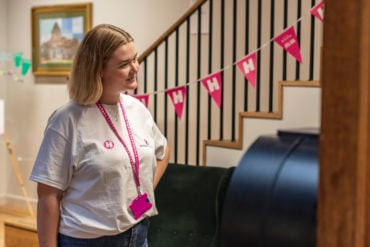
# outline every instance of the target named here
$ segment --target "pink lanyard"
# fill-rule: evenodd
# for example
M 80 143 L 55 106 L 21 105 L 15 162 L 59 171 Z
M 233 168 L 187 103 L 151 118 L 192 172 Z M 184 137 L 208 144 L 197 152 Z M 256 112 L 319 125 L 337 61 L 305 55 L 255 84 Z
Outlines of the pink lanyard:
M 138 192 L 139 196 L 141 193 L 140 189 L 139 172 L 139 159 L 137 149 L 134 140 L 133 136 L 132 131 L 129 124 L 125 110 L 122 104 L 121 99 L 119 102 L 121 108 L 125 123 L 128 134 L 133 152 L 134 154 L 135 161 L 134 161 L 130 152 L 127 146 L 122 138 L 114 126 L 113 122 L 112 121 L 106 111 L 103 105 L 99 102 L 96 103 L 97 106 L 111 129 L 122 144 L 125 150 L 129 157 L 130 162 L 134 176 L 136 185 L 137 185 Z

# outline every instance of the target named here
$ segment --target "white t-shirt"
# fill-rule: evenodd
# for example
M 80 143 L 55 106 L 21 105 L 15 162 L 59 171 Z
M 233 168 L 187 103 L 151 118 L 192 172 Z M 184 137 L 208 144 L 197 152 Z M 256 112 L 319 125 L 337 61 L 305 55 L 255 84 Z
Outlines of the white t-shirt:
M 122 95 L 121 100 L 131 128 L 138 153 L 140 164 L 139 173 L 140 177 L 141 191 L 148 194 L 149 200 L 154 206 L 137 220 L 135 220 L 129 208 L 132 200 L 138 196 L 132 169 L 127 152 L 108 124 L 96 105 L 82 106 L 71 101 L 54 112 L 49 119 L 41 146 L 30 177 L 32 181 L 46 184 L 64 191 L 61 203 L 61 211 L 59 233 L 78 238 L 94 238 L 106 235 L 114 235 L 127 230 L 145 217 L 157 215 L 153 187 L 153 180 L 157 159 L 163 159 L 167 142 L 155 123 L 150 113 L 142 103 L 133 97 L 126 95 Z M 119 104 L 115 105 L 103 105 L 132 155 L 134 157 L 128 134 Z M 118 111 L 119 115 L 118 122 L 113 113 Z

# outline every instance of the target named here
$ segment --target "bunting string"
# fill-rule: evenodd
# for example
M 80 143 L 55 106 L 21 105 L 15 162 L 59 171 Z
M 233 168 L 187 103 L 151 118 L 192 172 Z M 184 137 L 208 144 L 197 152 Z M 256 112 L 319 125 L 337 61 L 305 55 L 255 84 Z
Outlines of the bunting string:
M 25 58 L 23 56 L 23 52 L 15 52 L 13 53 L 5 51 L 1 51 L 3 52 L 0 52 L 0 64 L 4 64 L 5 65 L 10 61 L 12 61 L 16 69 L 5 69 L 7 70 L 0 69 L 0 76 L 8 76 L 17 82 L 24 82 L 24 78 L 27 74 L 32 64 L 31 59 Z M 19 75 L 19 71 L 21 75 L 20 77 Z
M 148 108 L 149 96 L 161 93 L 166 93 L 174 105 L 177 116 L 181 119 L 187 87 L 200 82 L 208 92 L 216 104 L 219 109 L 222 104 L 221 94 L 222 88 L 222 78 L 221 73 L 235 66 L 237 66 L 252 87 L 256 88 L 257 56 L 258 52 L 274 42 L 280 46 L 289 54 L 295 58 L 298 62 L 302 63 L 301 53 L 298 39 L 296 35 L 294 26 L 303 20 L 308 15 L 314 15 L 319 21 L 323 22 L 324 18 L 324 0 L 323 0 L 310 9 L 310 13 L 307 13 L 296 20 L 294 24 L 292 24 L 285 29 L 277 36 L 272 38 L 259 47 L 242 58 L 216 72 L 193 81 L 188 82 L 184 85 L 173 88 L 160 90 L 153 92 L 140 95 L 132 95 L 144 103 Z M 0 76 L 8 76 L 18 82 L 24 82 L 24 78 L 28 72 L 32 64 L 31 59 L 23 58 L 23 52 L 16 52 L 12 53 L 3 51 L 5 52 L 0 52 L 0 65 L 12 60 L 16 69 L 0 70 Z M 21 76 L 18 75 L 20 71 Z
M 285 29 L 278 36 L 274 37 L 259 47 L 242 58 L 212 74 L 205 77 L 187 83 L 182 86 L 174 87 L 176 88 L 165 89 L 139 95 L 132 95 L 135 97 L 148 107 L 149 97 L 151 95 L 155 95 L 161 93 L 166 93 L 171 100 L 175 108 L 175 111 L 179 119 L 181 119 L 187 87 L 199 82 L 204 86 L 219 109 L 222 103 L 221 100 L 222 81 L 221 73 L 231 68 L 236 65 L 243 74 L 251 86 L 254 88 L 256 87 L 257 53 L 258 52 L 274 42 L 280 46 L 289 54 L 295 58 L 298 62 L 302 63 L 301 51 L 300 50 L 298 38 L 297 38 L 294 26 L 308 16 L 312 15 L 322 22 L 324 18 L 324 0 L 323 0 L 310 9 L 310 12 L 305 14 L 295 21 L 296 22 Z

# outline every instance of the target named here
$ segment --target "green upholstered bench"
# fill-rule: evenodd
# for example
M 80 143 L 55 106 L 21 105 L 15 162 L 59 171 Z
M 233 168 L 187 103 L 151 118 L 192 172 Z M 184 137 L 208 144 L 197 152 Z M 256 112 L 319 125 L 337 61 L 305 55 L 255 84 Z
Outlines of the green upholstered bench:
M 155 192 L 157 206 L 159 211 L 159 215 L 151 218 L 148 239 L 150 247 L 215 247 L 220 246 L 220 229 L 222 208 L 225 194 L 234 167 L 228 168 L 198 166 L 175 164 L 170 163 Z

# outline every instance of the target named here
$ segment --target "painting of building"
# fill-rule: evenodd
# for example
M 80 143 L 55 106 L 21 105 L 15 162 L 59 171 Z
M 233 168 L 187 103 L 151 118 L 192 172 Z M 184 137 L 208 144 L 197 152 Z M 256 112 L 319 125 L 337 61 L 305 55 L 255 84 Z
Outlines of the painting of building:
M 82 35 L 80 32 L 74 33 L 73 21 L 68 19 L 56 20 L 53 24 L 48 34 L 44 34 L 44 36 L 48 36 L 48 40 L 41 40 L 40 45 L 40 64 L 61 63 L 71 63 L 74 55 L 79 45 Z

